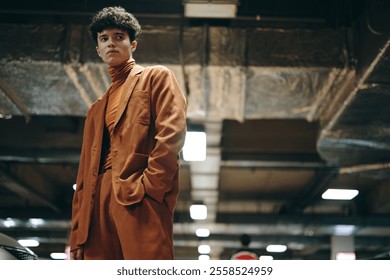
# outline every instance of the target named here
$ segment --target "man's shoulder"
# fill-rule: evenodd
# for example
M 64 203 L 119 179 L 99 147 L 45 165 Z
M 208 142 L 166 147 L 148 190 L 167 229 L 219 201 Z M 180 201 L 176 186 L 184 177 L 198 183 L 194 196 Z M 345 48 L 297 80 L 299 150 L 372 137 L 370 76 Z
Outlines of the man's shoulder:
M 257 253 L 253 250 L 249 249 L 239 249 L 229 258 L 232 260 L 257 260 L 259 257 Z
M 160 71 L 169 70 L 169 68 L 168 67 L 164 65 L 157 64 L 155 65 L 151 65 L 145 66 L 144 65 L 145 69 L 148 69 L 152 71 Z
M 171 71 L 167 66 L 161 65 L 150 65 L 148 66 L 144 66 L 144 70 L 142 71 L 149 73 L 155 74 L 162 73 L 171 73 Z

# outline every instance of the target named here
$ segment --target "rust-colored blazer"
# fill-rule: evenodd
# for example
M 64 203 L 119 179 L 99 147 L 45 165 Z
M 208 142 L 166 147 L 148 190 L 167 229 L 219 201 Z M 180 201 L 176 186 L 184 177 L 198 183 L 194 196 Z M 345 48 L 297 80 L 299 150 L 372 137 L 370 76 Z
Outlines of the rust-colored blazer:
M 111 148 L 114 153 L 112 160 L 112 180 L 114 194 L 118 203 L 131 207 L 137 207 L 142 201 L 147 196 L 168 209 L 170 218 L 168 225 L 164 222 L 164 227 L 156 229 L 151 228 L 147 229 L 156 233 L 139 232 L 134 236 L 139 240 L 134 240 L 135 248 L 134 259 L 150 259 L 173 258 L 172 227 L 173 213 L 178 194 L 179 153 L 183 146 L 186 129 L 186 100 L 172 72 L 164 66 L 143 67 L 135 65 L 124 84 L 114 126 Z M 90 107 L 85 121 L 82 147 L 76 184 L 77 188 L 74 194 L 72 210 L 72 223 L 70 239 L 71 250 L 81 247 L 87 240 L 93 204 L 93 196 L 95 192 L 99 169 L 106 107 L 108 93 L 107 92 Z M 149 220 L 148 224 L 153 224 L 153 219 L 159 219 L 157 210 L 152 213 L 142 213 Z M 149 239 L 163 236 L 169 236 L 167 241 Z M 149 243 L 152 247 L 164 247 L 153 250 L 148 250 Z M 135 227 L 134 231 L 139 231 L 144 229 Z M 128 227 L 136 226 L 129 223 Z

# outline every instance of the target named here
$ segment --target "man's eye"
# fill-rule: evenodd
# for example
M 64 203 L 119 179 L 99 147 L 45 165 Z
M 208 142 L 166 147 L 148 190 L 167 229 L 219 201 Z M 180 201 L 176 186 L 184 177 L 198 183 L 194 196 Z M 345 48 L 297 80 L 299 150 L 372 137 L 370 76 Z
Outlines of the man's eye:
M 124 36 L 122 35 L 117 35 L 117 39 L 120 40 L 122 40 Z
M 104 42 L 108 40 L 106 39 L 108 38 L 102 37 L 101 36 L 100 41 Z

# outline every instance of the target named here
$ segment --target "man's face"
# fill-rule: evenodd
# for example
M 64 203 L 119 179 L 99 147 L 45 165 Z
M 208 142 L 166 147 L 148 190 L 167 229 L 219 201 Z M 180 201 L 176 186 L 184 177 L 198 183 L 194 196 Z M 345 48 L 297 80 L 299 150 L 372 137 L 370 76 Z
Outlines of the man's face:
M 136 41 L 130 42 L 129 36 L 126 32 L 119 29 L 107 29 L 97 33 L 97 42 L 98 44 L 96 48 L 98 54 L 107 65 L 112 66 L 116 66 L 124 62 L 129 60 L 132 56 L 132 52 L 135 50 L 137 43 Z

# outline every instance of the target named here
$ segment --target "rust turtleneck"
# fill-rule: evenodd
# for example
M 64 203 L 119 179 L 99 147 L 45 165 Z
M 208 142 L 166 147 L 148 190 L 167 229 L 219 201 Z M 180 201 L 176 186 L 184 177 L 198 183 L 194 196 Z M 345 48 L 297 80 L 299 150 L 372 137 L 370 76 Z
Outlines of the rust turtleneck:
M 107 141 L 112 138 L 112 136 L 116 114 L 121 97 L 122 87 L 135 63 L 134 59 L 130 59 L 130 60 L 118 65 L 114 67 L 109 67 L 109 73 L 111 77 L 112 82 L 110 87 L 108 91 L 108 100 L 105 115 L 105 119 L 106 131 L 108 135 L 105 136 L 106 138 L 104 142 L 106 146 L 101 150 L 105 151 L 103 155 L 104 161 L 101 167 L 101 170 L 105 170 L 110 168 L 112 159 L 111 150 L 109 146 L 110 141 Z

